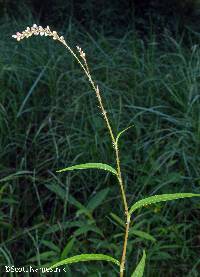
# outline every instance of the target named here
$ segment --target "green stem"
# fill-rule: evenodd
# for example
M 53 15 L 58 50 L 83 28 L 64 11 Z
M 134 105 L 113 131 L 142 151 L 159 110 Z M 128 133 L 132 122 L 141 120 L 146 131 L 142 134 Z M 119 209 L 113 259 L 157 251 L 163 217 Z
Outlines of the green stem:
M 124 241 L 123 250 L 121 259 L 120 268 L 120 277 L 123 277 L 124 275 L 125 266 L 126 258 L 126 254 L 127 248 L 128 238 L 130 223 L 130 214 L 127 213 L 126 223 L 126 227 Z
M 85 67 L 83 64 L 74 52 L 68 45 L 64 40 L 64 42 L 60 40 L 59 39 L 60 42 L 64 44 L 64 45 L 75 58 L 81 67 L 88 78 L 91 85 L 96 94 L 102 114 L 106 123 L 111 139 L 113 145 L 115 150 L 116 161 L 117 171 L 117 176 L 120 188 L 125 211 L 126 221 L 126 226 L 124 240 L 123 248 L 120 266 L 120 277 L 124 277 L 124 273 L 126 258 L 126 252 L 127 248 L 128 236 L 130 224 L 130 216 L 128 212 L 128 208 L 126 196 L 122 179 L 119 155 L 118 142 L 115 138 L 112 129 L 111 125 L 108 118 L 106 110 L 104 108 L 102 100 L 98 86 L 96 86 L 91 76 L 88 65 L 85 57 L 83 60 L 85 65 Z

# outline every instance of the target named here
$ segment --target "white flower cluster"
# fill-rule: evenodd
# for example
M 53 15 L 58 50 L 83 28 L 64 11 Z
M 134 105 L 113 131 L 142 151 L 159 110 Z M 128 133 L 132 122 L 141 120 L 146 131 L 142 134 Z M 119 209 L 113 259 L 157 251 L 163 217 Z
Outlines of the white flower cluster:
M 61 42 L 71 53 L 72 54 L 78 59 L 76 56 L 76 55 L 73 50 L 69 47 L 65 40 L 63 36 L 59 36 L 57 32 L 55 31 L 51 31 L 49 26 L 48 26 L 45 28 L 41 27 L 43 26 L 38 26 L 35 24 L 34 23 L 32 27 L 27 27 L 24 31 L 20 32 L 18 32 L 14 35 L 11 36 L 18 41 L 19 41 L 25 38 L 28 38 L 34 35 L 47 36 L 51 37 L 55 40 L 57 40 Z M 86 56 L 83 50 L 78 46 L 77 45 L 77 49 L 81 58 L 82 58 L 85 64 L 86 68 L 86 69 L 89 73 L 89 70 L 86 59 Z M 82 63 L 78 60 L 80 64 Z
M 78 46 L 76 46 L 79 53 L 82 58 L 85 59 L 85 54 L 82 49 Z
M 56 31 L 54 31 L 52 32 L 48 26 L 45 28 L 41 27 L 43 26 L 38 26 L 35 24 L 31 27 L 27 27 L 26 30 L 25 30 L 21 32 L 22 33 L 18 32 L 14 35 L 11 36 L 16 39 L 18 41 L 23 40 L 21 39 L 27 38 L 33 35 L 48 36 L 52 36 L 54 40 L 61 40 L 59 41 L 64 42 L 64 38 L 63 36 L 59 37 Z

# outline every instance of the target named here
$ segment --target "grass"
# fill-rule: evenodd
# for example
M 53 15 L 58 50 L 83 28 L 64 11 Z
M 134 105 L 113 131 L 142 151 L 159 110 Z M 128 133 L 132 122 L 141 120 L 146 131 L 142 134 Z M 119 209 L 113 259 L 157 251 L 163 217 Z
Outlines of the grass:
M 27 25 L 27 21 L 23 24 L 5 24 L 1 26 L 2 39 L 0 61 L 2 88 L 0 96 L 0 162 L 1 179 L 11 176 L 1 183 L 0 242 L 0 260 L 1 266 L 13 264 L 17 267 L 30 264 L 38 266 L 78 253 L 95 251 L 108 252 L 114 256 L 120 256 L 123 227 L 112 214 L 107 214 L 110 210 L 121 218 L 123 217 L 123 206 L 118 205 L 119 192 L 112 176 L 93 172 L 60 175 L 55 173 L 57 169 L 77 163 L 103 161 L 110 164 L 113 159 L 113 150 L 109 147 L 106 127 L 102 123 L 101 116 L 96 105 L 96 100 L 80 70 L 70 56 L 66 55 L 65 50 L 48 40 L 42 40 L 38 38 L 17 44 L 10 39 L 13 30 Z M 168 34 L 159 42 L 154 35 L 144 41 L 137 37 L 135 33 L 127 31 L 123 38 L 118 39 L 97 33 L 92 36 L 79 31 L 78 27 L 65 30 L 65 35 L 73 46 L 75 40 L 88 54 L 92 72 L 102 89 L 108 112 L 116 125 L 114 129 L 118 131 L 132 124 L 134 128 L 129 130 L 120 143 L 123 155 L 121 159 L 123 173 L 130 203 L 147 195 L 189 191 L 199 193 L 200 162 L 199 158 L 200 142 L 199 84 L 200 68 L 200 51 L 198 46 L 184 45 L 179 38 L 171 38 Z M 138 263 L 141 253 L 136 250 L 140 247 L 148 249 L 148 257 L 145 276 L 198 276 L 199 228 L 199 203 L 192 199 L 173 203 L 159 204 L 145 209 L 134 218 L 134 228 L 151 234 L 156 241 L 131 234 L 127 253 L 129 262 L 127 274 L 133 270 L 133 264 Z M 78 264 L 67 271 L 68 276 L 108 276 L 110 271 L 116 277 L 114 266 L 100 263 L 91 264 Z M 89 202 L 96 192 L 106 188 L 109 183 L 108 195 L 92 213 L 92 217 L 85 212 L 82 205 Z

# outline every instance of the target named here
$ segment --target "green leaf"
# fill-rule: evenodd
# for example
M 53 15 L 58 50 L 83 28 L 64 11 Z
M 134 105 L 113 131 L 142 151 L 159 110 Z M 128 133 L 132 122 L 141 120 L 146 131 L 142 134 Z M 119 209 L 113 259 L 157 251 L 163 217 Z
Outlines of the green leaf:
M 71 195 L 69 195 L 68 198 L 69 203 L 75 206 L 75 207 L 79 209 L 77 212 L 77 214 L 81 215 L 79 214 L 83 213 L 88 216 L 92 221 L 93 219 L 91 212 L 82 204 L 76 199 Z
M 63 260 L 52 265 L 49 269 L 56 268 L 56 267 L 64 265 L 69 264 L 80 262 L 91 261 L 100 260 L 104 261 L 111 262 L 119 266 L 120 266 L 120 262 L 114 258 L 110 256 L 102 254 L 81 254 Z
M 48 63 L 49 65 L 50 59 L 47 64 L 40 72 L 32 85 L 23 101 L 17 114 L 17 118 L 20 117 L 23 112 L 24 107 L 26 104 L 26 103 L 31 95 L 35 90 L 35 88 L 44 74 L 47 68 Z
M 60 222 L 57 224 L 55 224 L 48 228 L 47 229 L 44 233 L 45 235 L 54 233 L 59 232 L 63 232 L 64 230 L 76 227 L 79 227 L 85 223 L 82 221 L 78 221 L 78 220 L 74 222 L 73 221 L 71 222 Z
M 145 250 L 143 250 L 143 255 L 140 261 L 135 270 L 132 274 L 131 277 L 142 277 L 144 272 L 145 265 L 146 255 Z
M 60 252 L 60 248 L 52 242 L 51 241 L 43 240 L 42 239 L 41 243 L 46 246 L 50 249 L 58 253 Z
M 57 256 L 57 253 L 54 251 L 45 251 L 47 252 L 40 253 L 40 254 L 33 257 L 29 259 L 28 258 L 28 262 L 34 262 L 39 260 L 41 261 L 45 261 L 51 259 L 52 259 L 52 258 Z
M 168 194 L 156 195 L 149 197 L 143 199 L 138 201 L 134 204 L 132 206 L 129 211 L 130 215 L 131 214 L 136 210 L 144 206 L 150 205 L 156 203 L 165 201 L 169 201 L 178 199 L 183 198 L 196 197 L 200 197 L 200 194 L 186 193 L 175 193 L 173 194 Z
M 116 138 L 116 144 L 118 144 L 118 141 L 121 135 L 126 131 L 134 126 L 135 125 L 132 125 L 124 129 L 120 132 L 118 134 Z
M 102 204 L 107 195 L 109 191 L 109 188 L 105 188 L 107 189 L 103 189 L 96 193 L 92 198 L 93 199 L 90 199 L 87 205 L 87 209 L 91 211 L 95 210 L 98 206 Z
M 73 238 L 69 240 L 69 241 L 64 248 L 61 254 L 61 259 L 65 259 L 68 255 L 71 250 L 72 250 L 75 240 L 74 236 Z
M 46 184 L 45 186 L 50 190 L 53 192 L 64 201 L 68 201 L 69 203 L 73 205 L 80 210 L 79 211 L 80 214 L 83 213 L 89 217 L 91 219 L 93 219 L 92 216 L 91 212 L 82 204 L 71 195 L 70 194 L 68 195 L 66 191 L 63 188 L 56 184 Z
M 86 232 L 90 232 L 88 231 L 96 233 L 103 237 L 103 235 L 101 231 L 98 227 L 94 226 L 95 225 L 87 224 L 89 225 L 85 225 L 77 229 L 73 234 L 75 236 L 79 236 L 84 234 L 85 235 L 88 233 Z
M 116 175 L 117 175 L 117 171 L 112 167 L 106 164 L 100 163 L 87 163 L 83 164 L 76 165 L 69 167 L 56 171 L 57 172 L 62 172 L 74 170 L 89 169 L 99 169 L 103 170 L 108 171 Z
M 58 197 L 64 201 L 66 201 L 66 198 L 68 201 L 68 195 L 66 189 L 64 189 L 58 184 L 53 183 L 49 184 L 45 184 L 45 185 L 51 192 L 55 193 Z
M 112 213 L 110 213 L 110 216 L 120 225 L 125 228 L 126 226 L 125 222 L 118 216 L 116 214 Z
M 147 233 L 139 230 L 133 229 L 135 228 L 130 228 L 129 231 L 129 235 L 134 235 L 139 237 L 143 239 L 149 240 L 153 242 L 157 241 L 156 240 L 154 237 Z
M 158 251 L 158 252 L 155 256 L 151 257 L 151 260 L 155 261 L 159 261 L 161 262 L 163 260 L 169 260 L 167 261 L 175 259 L 174 258 L 173 256 L 166 252 L 162 251 Z
M 9 175 L 5 177 L 0 179 L 0 183 L 3 182 L 13 180 L 20 177 L 24 177 L 24 175 L 26 175 L 27 173 L 27 176 L 25 176 L 31 178 L 31 175 L 28 175 L 28 174 L 32 174 L 32 172 L 30 171 L 20 171 Z
M 4 192 L 4 191 L 8 186 L 7 182 L 6 184 L 1 187 L 0 192 L 0 201 L 1 203 L 2 196 Z

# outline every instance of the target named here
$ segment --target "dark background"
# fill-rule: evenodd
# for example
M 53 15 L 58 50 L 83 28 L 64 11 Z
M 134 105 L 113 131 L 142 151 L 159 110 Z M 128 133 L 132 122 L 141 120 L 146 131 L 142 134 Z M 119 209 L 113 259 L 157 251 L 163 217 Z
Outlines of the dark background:
M 158 1 L 160 0 L 140 1 L 136 0 L 118 1 L 105 1 L 101 0 L 97 1 L 92 0 L 80 1 L 65 1 L 61 0 L 55 1 L 51 0 L 47 1 L 28 1 L 13 1 L 9 0 L 5 1 L 1 0 L 0 5 L 1 16 L 22 18 L 26 16 L 27 9 L 31 11 L 34 16 L 39 19 L 41 23 L 46 24 L 47 22 L 59 28 L 68 23 L 69 19 L 70 19 L 84 26 L 88 30 L 92 28 L 103 29 L 107 32 L 117 33 L 119 31 L 126 30 L 130 28 L 135 28 L 143 33 L 153 26 L 158 32 L 162 32 L 163 28 L 178 29 L 182 31 L 187 24 L 192 25 L 198 29 L 198 22 L 200 11 L 200 3 L 196 0 L 188 0 L 182 1 L 178 0 Z

